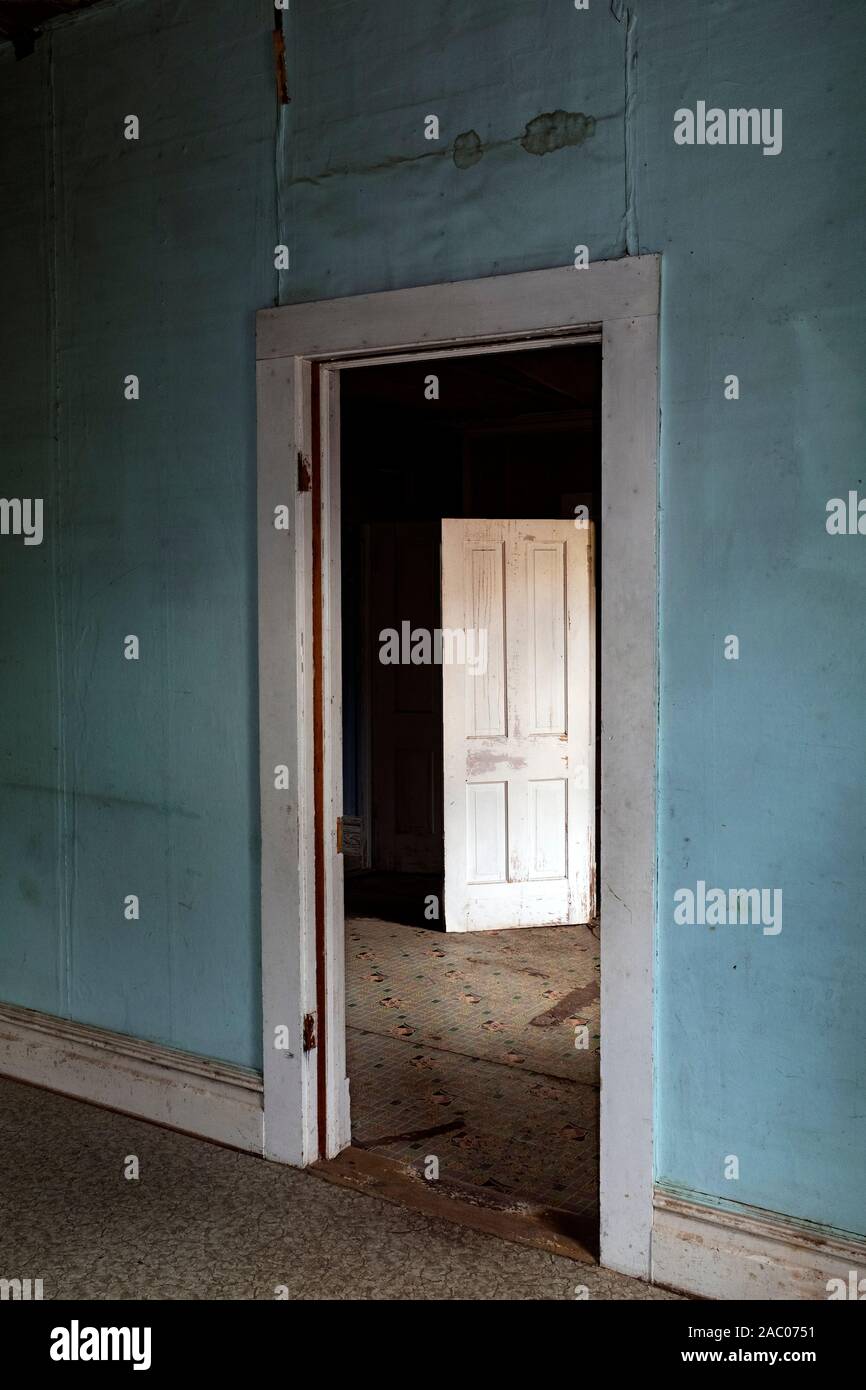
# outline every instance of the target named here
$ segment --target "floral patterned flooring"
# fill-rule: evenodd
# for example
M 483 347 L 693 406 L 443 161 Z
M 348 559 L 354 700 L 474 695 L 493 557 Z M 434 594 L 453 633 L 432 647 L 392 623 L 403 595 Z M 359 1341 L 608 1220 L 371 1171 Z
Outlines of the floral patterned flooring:
M 559 927 L 449 934 L 360 917 L 347 920 L 347 995 L 348 1047 L 354 1142 L 391 1157 L 425 1166 L 435 1157 L 440 1176 L 549 1203 L 585 1215 L 597 1210 L 599 987 L 599 942 L 589 927 Z

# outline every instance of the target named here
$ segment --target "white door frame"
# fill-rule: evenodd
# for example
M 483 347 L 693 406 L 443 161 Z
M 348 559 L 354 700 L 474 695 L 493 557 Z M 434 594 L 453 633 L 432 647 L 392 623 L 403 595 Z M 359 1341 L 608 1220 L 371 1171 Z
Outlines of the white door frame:
M 351 1141 L 346 1073 L 342 866 L 335 825 L 342 810 L 338 371 L 378 360 L 539 346 L 581 336 L 602 336 L 602 375 L 600 918 L 601 956 L 601 1263 L 649 1279 L 653 1197 L 653 974 L 656 860 L 658 334 L 660 258 L 645 255 L 576 269 L 566 267 L 281 307 L 257 315 L 260 713 L 265 1154 L 299 1166 L 337 1153 Z M 288 768 L 287 790 L 276 789 L 276 769 Z M 279 1029 L 287 1030 L 288 1046 L 274 1046 Z M 322 740 L 322 759 L 313 758 L 316 739 Z

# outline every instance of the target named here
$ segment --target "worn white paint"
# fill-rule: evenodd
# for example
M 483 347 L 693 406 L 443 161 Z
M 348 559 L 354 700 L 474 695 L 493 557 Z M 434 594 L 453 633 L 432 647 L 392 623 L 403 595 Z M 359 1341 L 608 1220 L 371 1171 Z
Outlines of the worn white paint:
M 652 1005 L 657 649 L 656 604 L 657 326 L 659 299 L 659 257 L 645 256 L 592 265 L 578 272 L 565 268 L 263 310 L 258 317 L 259 375 L 273 368 L 302 376 L 310 359 L 324 360 L 336 371 L 341 357 L 357 365 L 384 354 L 489 345 L 587 330 L 604 334 L 603 544 L 601 864 L 602 1009 L 601 1262 L 648 1279 L 652 1218 Z M 310 716 L 305 709 L 294 748 L 296 801 L 283 822 L 263 816 L 263 949 L 267 959 L 288 962 L 267 989 L 265 1030 L 277 1014 L 302 1017 L 309 991 L 305 973 L 315 932 L 302 870 L 293 888 L 285 841 L 296 830 L 301 864 L 311 853 Z M 303 661 L 311 633 L 312 551 L 299 533 L 296 613 L 290 631 L 282 616 L 280 590 L 288 581 L 277 551 L 265 544 L 261 558 L 260 592 L 269 597 L 260 625 L 260 684 L 267 686 L 274 662 L 279 683 L 285 662 Z M 270 1104 L 286 1161 L 309 1161 L 316 1097 L 302 1066 L 295 1089 L 285 1083 Z M 309 456 L 312 435 L 302 399 L 295 410 L 266 389 L 261 397 L 261 465 L 268 475 L 275 466 L 271 451 L 294 438 Z M 329 1152 L 347 1139 L 346 1083 L 328 1067 L 340 1098 L 329 1112 Z M 262 745 L 271 748 L 285 737 L 284 703 L 262 698 Z M 324 1027 L 328 1054 L 335 1058 L 345 1027 L 345 997 L 336 989 Z M 326 958 L 336 962 L 344 947 L 341 903 L 330 892 Z M 331 777 L 339 776 L 340 729 L 331 703 L 327 731 Z M 265 901 L 264 885 L 276 881 L 284 886 L 279 908 L 273 895 Z M 340 462 L 332 449 L 322 466 L 334 479 Z M 265 1074 L 265 1096 L 279 1085 L 280 1071 Z M 309 695 L 305 671 L 296 678 L 305 698 Z M 324 863 L 334 869 L 330 842 Z M 337 524 L 328 510 L 323 523 Z
M 595 789 L 593 567 L 590 525 L 567 520 L 446 520 L 442 522 L 442 629 L 452 637 L 444 649 L 443 681 L 445 848 L 445 920 L 448 931 L 461 931 L 588 922 L 593 915 L 592 866 L 594 859 Z
M 601 649 L 600 947 L 601 953 L 600 1238 L 603 1264 L 636 1277 L 649 1277 L 652 1218 L 653 1146 L 653 988 L 656 852 L 657 663 L 658 659 L 657 580 L 658 322 L 653 316 L 638 319 L 612 318 L 604 323 L 602 392 Z
M 0 1005 L 0 1074 L 57 1091 L 147 1120 L 261 1155 L 263 1151 L 263 1108 L 261 1076 L 254 1072 L 12 1005 Z
M 658 316 L 658 257 L 650 255 L 596 263 L 580 271 L 564 267 L 347 297 L 262 310 L 257 316 L 257 355 L 260 360 L 293 356 L 334 359 L 342 355 L 359 359 L 379 353 L 466 345 L 480 339 L 508 340 L 524 335 L 533 337 L 601 324 L 612 319 Z
M 601 342 L 601 333 L 582 329 L 578 333 L 564 332 L 551 332 L 540 338 L 522 335 L 513 339 L 503 338 L 497 340 L 496 355 L 546 349 L 553 345 L 560 347 Z M 472 342 L 467 346 L 425 350 L 423 357 L 424 362 L 447 358 L 452 360 L 481 355 L 492 351 L 489 341 Z M 418 350 L 406 353 L 388 352 L 387 363 L 393 365 L 418 360 Z M 370 358 L 365 356 L 358 359 L 341 357 L 338 362 L 341 370 L 351 367 L 370 365 Z
M 656 1191 L 653 1238 L 652 1277 L 655 1282 L 714 1300 L 828 1300 L 830 1280 L 841 1280 L 849 1290 L 853 1271 L 857 1283 L 866 1279 L 866 1242 L 827 1235 L 784 1219 L 751 1211 L 725 1211 Z
M 337 842 L 337 823 L 343 809 L 342 706 L 342 676 L 340 468 L 323 465 L 321 469 L 323 653 L 325 923 L 325 970 L 326 1018 L 317 1022 L 325 1037 L 327 1116 L 325 1157 L 333 1157 L 351 1143 L 349 1092 L 346 1061 L 345 1001 L 345 947 L 343 926 L 344 866 Z M 321 442 L 322 460 L 340 460 L 338 373 L 322 368 L 320 375 Z M 306 737 L 312 743 L 312 729 L 306 730 Z
M 291 358 L 257 365 L 258 430 L 260 805 L 262 842 L 261 897 L 264 1104 L 266 1156 L 300 1166 L 317 1158 L 315 1054 L 302 1052 L 303 1016 L 315 1008 L 314 828 L 312 716 L 313 705 L 311 560 L 312 494 L 298 490 L 299 454 L 310 453 L 310 365 Z M 289 791 L 275 790 L 275 768 L 288 765 L 293 785 Z M 292 530 L 276 529 L 275 509 L 288 506 Z M 288 1048 L 277 1048 L 277 1029 L 288 1028 Z

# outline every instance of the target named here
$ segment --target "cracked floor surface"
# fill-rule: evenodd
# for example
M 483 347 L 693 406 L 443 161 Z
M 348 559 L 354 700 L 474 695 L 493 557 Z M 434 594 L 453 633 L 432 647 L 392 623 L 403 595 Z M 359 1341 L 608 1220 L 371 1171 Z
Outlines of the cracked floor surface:
M 45 1299 L 269 1299 L 284 1285 L 291 1300 L 546 1300 L 666 1300 L 677 1296 L 609 1271 L 517 1245 L 332 1185 L 310 1174 L 276 1165 L 58 1095 L 0 1078 L 0 1277 L 42 1278 Z M 139 1159 L 139 1180 L 124 1178 L 126 1159 L 133 1154 Z

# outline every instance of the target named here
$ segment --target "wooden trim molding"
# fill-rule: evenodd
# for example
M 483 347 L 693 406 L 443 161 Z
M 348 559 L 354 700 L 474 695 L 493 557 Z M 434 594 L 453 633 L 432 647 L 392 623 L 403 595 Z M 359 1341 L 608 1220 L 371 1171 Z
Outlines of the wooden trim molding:
M 756 1210 L 722 1210 L 677 1196 L 657 1188 L 654 1195 L 654 1219 L 652 1245 L 652 1281 L 661 1285 L 716 1300 L 828 1300 L 828 1281 L 840 1278 L 847 1289 L 853 1271 L 858 1279 L 866 1278 L 866 1241 L 831 1234 Z
M 465 344 L 482 339 L 504 339 L 560 332 L 601 324 L 614 318 L 657 317 L 659 300 L 659 256 L 647 255 L 594 263 L 579 271 L 570 266 L 402 289 L 260 310 L 257 315 L 257 357 L 260 361 L 294 356 L 336 358 L 342 355 L 358 358 L 369 353 Z
M 263 1153 L 263 1086 L 261 1074 L 249 1070 L 5 1003 L 0 1006 L 0 1076 L 39 1086 L 258 1155 Z

